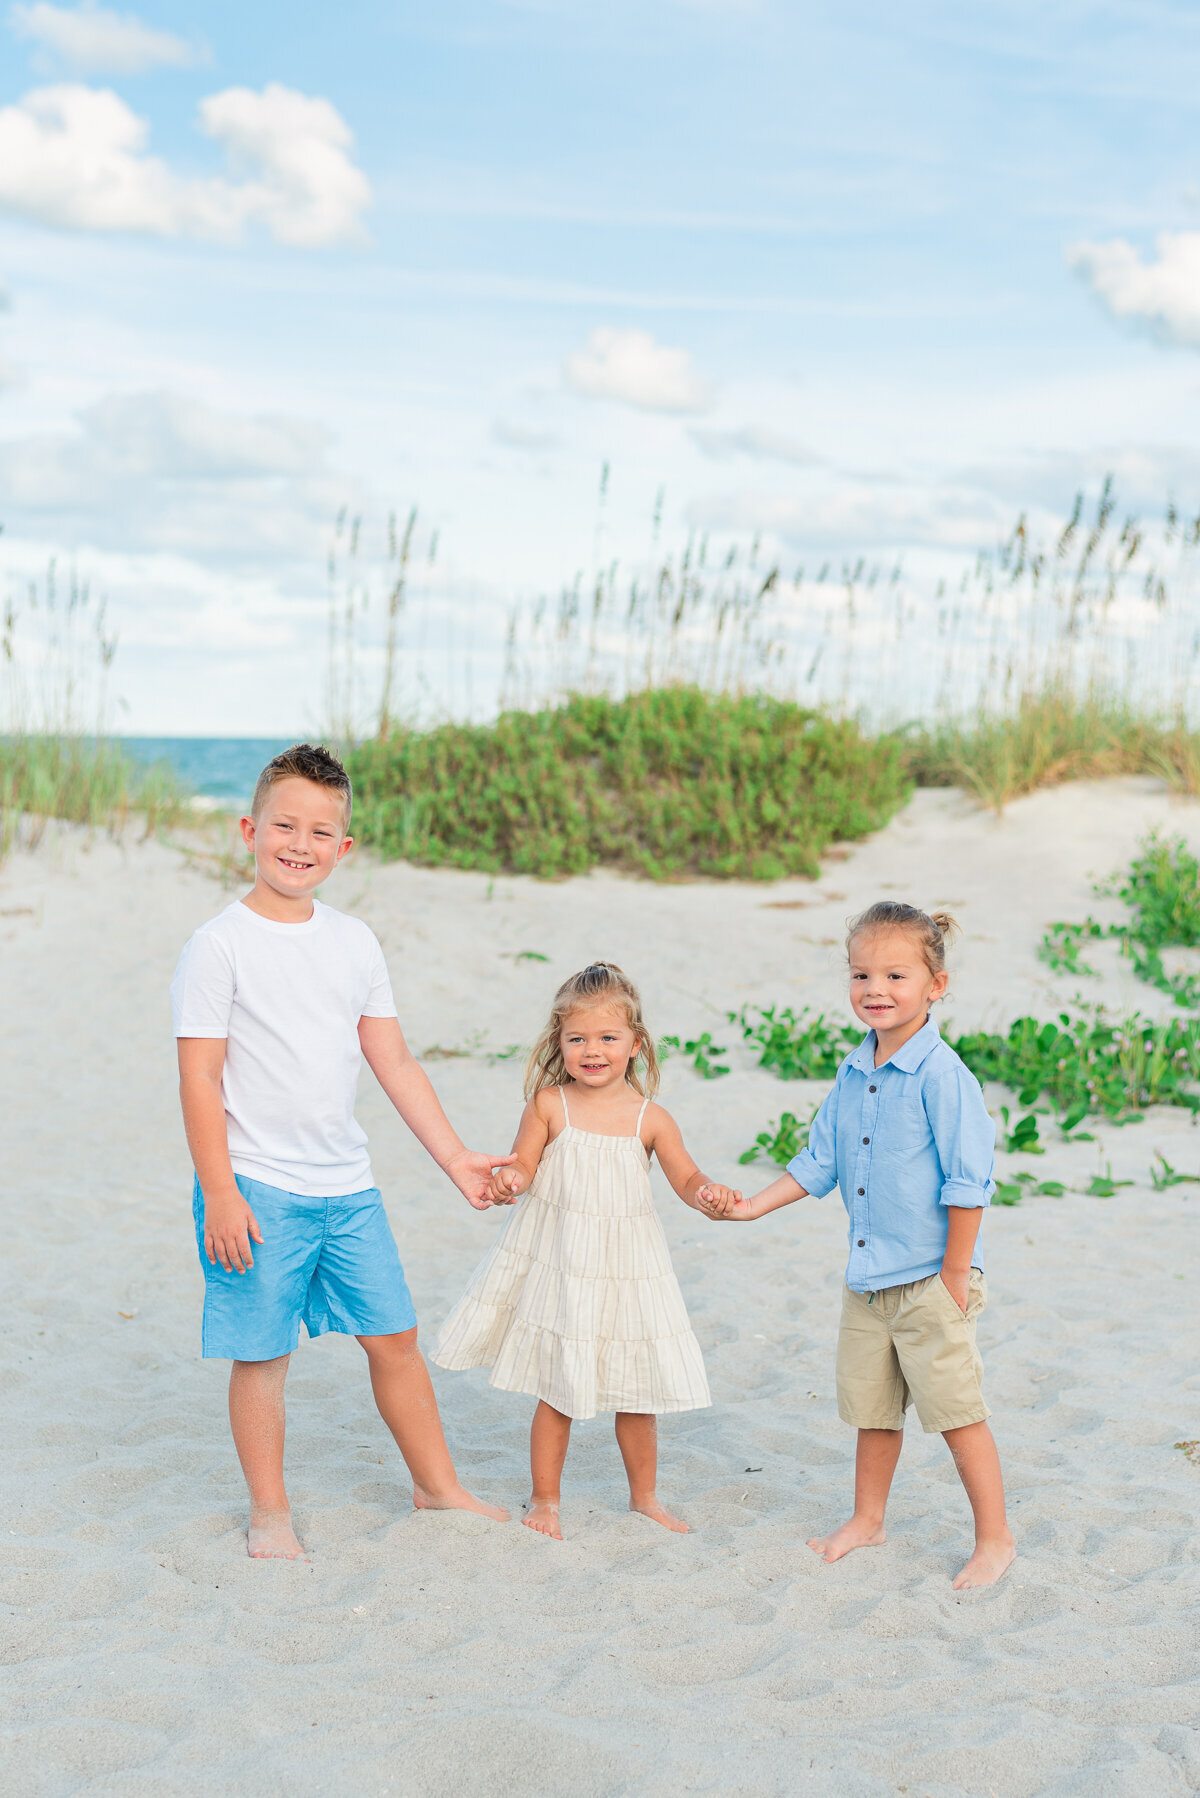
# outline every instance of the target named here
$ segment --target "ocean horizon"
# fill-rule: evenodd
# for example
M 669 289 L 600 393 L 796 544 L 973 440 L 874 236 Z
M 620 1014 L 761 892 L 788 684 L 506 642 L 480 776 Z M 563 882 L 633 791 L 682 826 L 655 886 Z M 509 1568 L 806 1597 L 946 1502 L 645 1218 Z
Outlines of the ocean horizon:
M 167 763 L 184 786 L 198 797 L 211 801 L 217 809 L 239 810 L 249 803 L 257 775 L 268 760 L 298 739 L 294 737 L 209 737 L 123 736 L 115 739 L 132 759 L 142 764 Z

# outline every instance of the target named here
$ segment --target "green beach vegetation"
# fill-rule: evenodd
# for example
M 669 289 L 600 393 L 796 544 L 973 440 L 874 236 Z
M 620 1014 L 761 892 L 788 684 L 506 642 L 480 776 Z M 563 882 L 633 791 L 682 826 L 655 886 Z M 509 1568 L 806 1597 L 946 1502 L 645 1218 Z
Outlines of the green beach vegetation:
M 119 832 L 134 815 L 148 833 L 180 819 L 187 797 L 168 766 L 136 764 L 108 734 L 108 681 L 118 641 L 107 625 L 105 607 L 72 572 L 64 588 L 52 560 L 41 582 L 30 582 L 6 600 L 0 634 L 0 856 L 19 838 L 29 846 L 38 843 L 51 819 Z

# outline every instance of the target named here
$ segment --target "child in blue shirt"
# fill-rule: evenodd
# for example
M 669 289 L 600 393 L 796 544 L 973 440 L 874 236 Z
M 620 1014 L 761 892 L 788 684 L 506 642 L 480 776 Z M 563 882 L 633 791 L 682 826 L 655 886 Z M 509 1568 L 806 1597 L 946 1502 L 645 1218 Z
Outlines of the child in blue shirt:
M 887 900 L 872 906 L 852 923 L 847 939 L 851 1005 L 870 1033 L 843 1064 L 810 1129 L 808 1146 L 788 1164 L 787 1171 L 752 1199 L 734 1195 L 699 1201 L 711 1217 L 754 1219 L 809 1194 L 821 1198 L 838 1185 L 849 1217 L 849 1254 L 838 1347 L 837 1380 L 839 1415 L 858 1430 L 854 1515 L 831 1534 L 808 1543 L 829 1564 L 858 1547 L 883 1544 L 885 1508 L 902 1443 L 904 1413 L 911 1401 L 926 1432 L 943 1433 L 970 1501 L 975 1521 L 975 1550 L 954 1581 L 956 1590 L 991 1584 L 1000 1578 L 1016 1554 L 1007 1524 L 1000 1466 L 981 1390 L 982 1369 L 974 1328 L 987 1299 L 978 1227 L 992 1191 L 995 1130 L 977 1081 L 940 1035 L 929 1009 L 946 991 L 945 942 L 954 921 Z

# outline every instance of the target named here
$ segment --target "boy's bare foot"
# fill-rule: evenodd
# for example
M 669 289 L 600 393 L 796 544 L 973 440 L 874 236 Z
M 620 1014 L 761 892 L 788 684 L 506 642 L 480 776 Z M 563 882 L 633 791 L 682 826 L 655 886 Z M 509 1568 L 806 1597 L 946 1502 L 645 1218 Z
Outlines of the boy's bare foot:
M 655 1497 L 642 1502 L 636 1502 L 631 1498 L 629 1507 L 631 1511 L 640 1513 L 676 1533 L 689 1533 L 690 1526 L 674 1516 Z
M 886 1537 L 882 1524 L 872 1526 L 853 1517 L 827 1537 L 808 1539 L 807 1545 L 828 1564 L 836 1562 L 856 1548 L 885 1545 Z
M 992 1541 L 977 1542 L 974 1552 L 953 1582 L 953 1589 L 960 1590 L 988 1586 L 996 1583 L 1015 1559 L 1016 1551 L 1012 1536 L 1006 1532 L 1005 1537 Z
M 252 1558 L 295 1560 L 309 1560 L 295 1535 L 289 1511 L 252 1513 L 247 1534 L 248 1555 Z
M 509 1515 L 507 1510 L 477 1498 L 459 1484 L 444 1494 L 433 1494 L 413 1485 L 413 1508 L 436 1510 L 460 1509 L 482 1515 L 498 1521 L 509 1521 Z
M 527 1515 L 521 1520 L 525 1526 L 558 1540 L 563 1540 L 559 1522 L 559 1505 L 549 1501 L 535 1501 L 531 1500 L 527 1508 Z

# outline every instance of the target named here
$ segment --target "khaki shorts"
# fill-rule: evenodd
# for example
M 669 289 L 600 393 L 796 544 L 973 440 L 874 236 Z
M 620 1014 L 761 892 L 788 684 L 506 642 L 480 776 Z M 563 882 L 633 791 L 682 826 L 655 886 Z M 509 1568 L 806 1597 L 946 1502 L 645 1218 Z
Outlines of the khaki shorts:
M 913 1402 L 925 1433 L 939 1433 L 985 1420 L 990 1414 L 981 1393 L 982 1362 L 975 1341 L 975 1324 L 986 1303 L 986 1283 L 979 1269 L 971 1269 L 967 1314 L 963 1313 L 938 1275 L 868 1294 L 844 1289 L 836 1372 L 839 1416 L 848 1424 L 859 1429 L 902 1429 L 906 1407 Z

